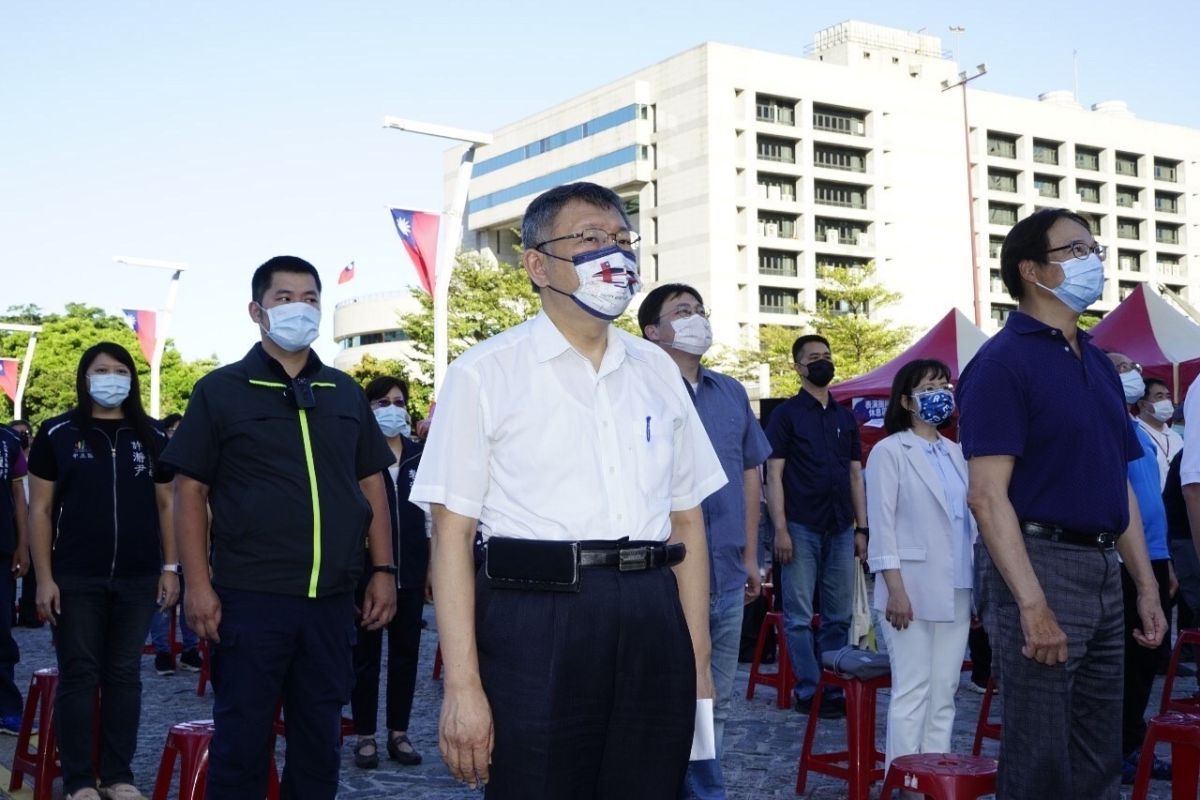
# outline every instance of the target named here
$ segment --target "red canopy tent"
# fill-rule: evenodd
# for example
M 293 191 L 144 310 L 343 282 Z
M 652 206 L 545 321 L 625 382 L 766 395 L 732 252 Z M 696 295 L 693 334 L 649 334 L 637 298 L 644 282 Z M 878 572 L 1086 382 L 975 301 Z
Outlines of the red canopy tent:
M 947 364 L 951 371 L 951 381 L 956 382 L 961 371 L 988 337 L 962 313 L 955 308 L 949 312 L 923 336 L 900 355 L 883 365 L 862 375 L 830 386 L 830 391 L 837 401 L 851 408 L 858 420 L 864 449 L 864 463 L 869 447 L 886 435 L 882 425 L 893 380 L 897 372 L 907 363 L 916 359 L 937 359 Z
M 1121 303 L 1090 331 L 1094 343 L 1103 349 L 1123 353 L 1143 366 L 1143 375 L 1165 380 L 1177 404 L 1181 404 L 1188 388 L 1200 372 L 1200 325 L 1174 308 L 1162 296 L 1140 283 Z

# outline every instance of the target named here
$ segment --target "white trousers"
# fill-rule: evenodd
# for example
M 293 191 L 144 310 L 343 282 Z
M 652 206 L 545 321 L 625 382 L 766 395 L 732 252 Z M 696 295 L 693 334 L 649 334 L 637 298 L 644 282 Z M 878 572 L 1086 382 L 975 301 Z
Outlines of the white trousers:
M 958 588 L 954 592 L 954 622 L 932 622 L 916 619 L 902 632 L 885 621 L 882 625 L 891 665 L 892 686 L 888 714 L 886 754 L 888 766 L 895 757 L 917 753 L 949 753 L 955 712 L 955 694 L 959 684 L 969 628 L 972 591 Z

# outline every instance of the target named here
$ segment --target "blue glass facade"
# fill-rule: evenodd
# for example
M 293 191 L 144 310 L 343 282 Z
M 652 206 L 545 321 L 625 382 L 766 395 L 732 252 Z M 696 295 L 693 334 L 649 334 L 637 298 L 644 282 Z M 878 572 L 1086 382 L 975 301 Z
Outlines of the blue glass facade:
M 467 205 L 467 213 L 476 213 L 524 196 L 536 194 L 558 185 L 580 180 L 590 175 L 624 164 L 637 161 L 638 145 L 631 145 L 620 149 L 556 171 L 517 184 L 470 200 Z
M 639 105 L 631 104 L 518 148 L 484 160 L 474 167 L 474 174 L 480 176 L 525 160 L 634 120 L 637 116 Z

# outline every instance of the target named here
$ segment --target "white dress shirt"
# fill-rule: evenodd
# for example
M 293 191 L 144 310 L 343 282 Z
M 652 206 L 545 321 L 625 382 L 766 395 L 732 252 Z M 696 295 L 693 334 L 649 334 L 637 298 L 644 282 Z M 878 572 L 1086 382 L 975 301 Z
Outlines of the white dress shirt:
M 620 539 L 664 541 L 670 536 L 670 512 L 693 508 L 727 481 L 674 362 L 660 347 L 610 326 L 606 351 L 598 370 L 569 343 L 543 311 L 536 317 L 471 348 L 448 367 L 410 500 L 426 509 L 433 503 L 480 522 L 483 535 L 567 541 Z
M 1160 492 L 1164 489 L 1170 463 L 1184 446 L 1183 438 L 1169 426 L 1164 424 L 1161 429 L 1157 429 L 1138 416 L 1137 422 L 1148 435 L 1155 446 L 1160 478 Z
M 1200 376 L 1190 386 L 1183 405 L 1185 447 L 1181 461 L 1181 484 L 1185 486 L 1191 484 L 1200 483 Z

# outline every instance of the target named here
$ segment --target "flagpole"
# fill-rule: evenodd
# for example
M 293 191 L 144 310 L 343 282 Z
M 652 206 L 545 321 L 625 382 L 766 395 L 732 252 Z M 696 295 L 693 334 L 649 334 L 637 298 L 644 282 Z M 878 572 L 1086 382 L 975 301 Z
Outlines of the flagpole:
M 30 334 L 21 368 L 18 375 L 18 380 L 14 400 L 14 419 L 22 418 L 23 397 L 27 385 L 32 359 L 35 351 L 38 332 L 42 331 L 42 326 L 11 323 L 4 323 L 0 325 L 0 330 L 19 331 L 27 332 Z
M 493 138 L 491 134 L 387 116 L 383 127 L 460 141 L 467 145 L 461 154 L 452 195 L 444 211 L 443 219 L 439 221 L 438 237 L 439 241 L 435 262 L 433 325 L 434 331 L 434 400 L 438 396 L 448 363 L 448 291 L 461 237 L 475 153 L 478 147 L 492 144 Z
M 161 366 L 178 291 L 178 286 L 181 275 L 188 267 L 186 263 L 137 258 L 114 256 L 112 261 L 128 265 L 171 270 L 173 274 L 168 285 L 164 309 L 156 313 L 155 328 L 155 342 L 150 363 L 151 373 L 150 400 L 150 416 L 159 420 L 161 413 Z

